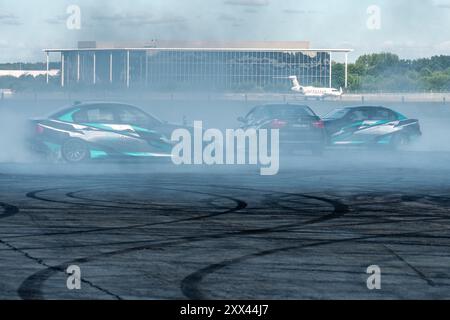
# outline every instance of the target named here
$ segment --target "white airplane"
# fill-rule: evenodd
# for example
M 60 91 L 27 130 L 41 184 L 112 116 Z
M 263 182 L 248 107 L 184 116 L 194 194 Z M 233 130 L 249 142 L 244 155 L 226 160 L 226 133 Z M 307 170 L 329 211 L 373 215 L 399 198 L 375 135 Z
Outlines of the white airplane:
M 294 86 L 290 89 L 293 91 L 301 94 L 306 98 L 304 99 L 311 98 L 320 99 L 324 99 L 328 97 L 336 98 L 342 96 L 343 92 L 342 88 L 338 90 L 334 88 L 319 87 L 307 86 L 301 86 L 297 76 L 292 76 L 288 77 L 292 82 Z
M 9 98 L 13 96 L 14 95 L 14 91 L 10 89 L 0 89 L 0 99 L 3 98 Z

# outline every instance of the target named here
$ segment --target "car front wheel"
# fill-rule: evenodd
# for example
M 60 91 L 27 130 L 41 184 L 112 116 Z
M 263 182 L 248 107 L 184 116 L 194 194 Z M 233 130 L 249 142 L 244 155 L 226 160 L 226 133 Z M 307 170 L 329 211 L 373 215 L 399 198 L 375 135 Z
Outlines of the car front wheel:
M 85 142 L 81 140 L 77 139 L 68 139 L 62 146 L 61 152 L 62 156 L 67 162 L 72 163 L 80 163 L 85 161 L 89 159 L 90 155 L 89 150 Z

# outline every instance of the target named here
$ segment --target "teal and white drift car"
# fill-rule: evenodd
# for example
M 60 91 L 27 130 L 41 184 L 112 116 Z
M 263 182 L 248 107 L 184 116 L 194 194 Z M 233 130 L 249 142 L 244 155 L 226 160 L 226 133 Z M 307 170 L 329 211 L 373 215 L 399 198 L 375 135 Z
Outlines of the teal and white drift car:
M 171 158 L 172 145 L 169 138 L 175 126 L 161 121 L 134 106 L 119 103 L 99 102 L 91 103 L 77 103 L 56 113 L 45 119 L 31 120 L 31 128 L 28 140 L 33 150 L 51 157 L 53 159 L 61 159 L 70 163 L 77 163 L 92 159 L 119 158 Z
M 419 120 L 413 119 L 409 119 L 403 115 L 397 112 L 387 108 L 379 106 L 359 106 L 340 108 L 335 110 L 322 118 L 329 138 L 329 144 L 332 146 L 387 146 L 394 149 L 398 149 L 403 146 L 407 145 L 422 135 Z

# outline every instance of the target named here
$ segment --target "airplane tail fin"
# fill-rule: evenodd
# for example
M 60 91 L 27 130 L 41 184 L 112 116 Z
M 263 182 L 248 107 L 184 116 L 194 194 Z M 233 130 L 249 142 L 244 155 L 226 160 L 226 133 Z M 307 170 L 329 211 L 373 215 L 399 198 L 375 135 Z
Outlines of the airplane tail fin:
M 301 86 L 299 81 L 297 77 L 298 76 L 290 76 L 289 78 L 292 82 L 294 87 L 299 88 L 301 88 Z

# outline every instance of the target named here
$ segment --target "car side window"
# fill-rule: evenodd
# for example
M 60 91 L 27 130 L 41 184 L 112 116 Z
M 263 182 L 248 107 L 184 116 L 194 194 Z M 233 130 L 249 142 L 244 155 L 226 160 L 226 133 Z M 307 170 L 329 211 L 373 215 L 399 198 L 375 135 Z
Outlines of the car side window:
M 393 121 L 397 120 L 397 116 L 391 111 L 386 109 L 378 109 L 373 113 L 372 120 L 384 120 Z
M 114 123 L 115 121 L 114 114 L 111 109 L 105 108 L 91 108 L 93 109 L 88 109 L 82 110 L 76 113 L 75 113 L 73 117 L 75 122 L 80 123 Z
M 158 126 L 160 123 L 159 121 L 143 112 L 137 109 L 125 108 L 124 108 L 117 111 L 118 117 L 118 119 L 121 124 L 127 124 L 154 127 Z
M 75 123 L 85 123 L 89 122 L 87 112 L 87 110 L 80 110 L 73 115 L 73 119 Z
M 354 122 L 355 121 L 364 121 L 369 120 L 369 112 L 365 110 L 357 110 L 350 112 L 347 116 L 349 120 Z

